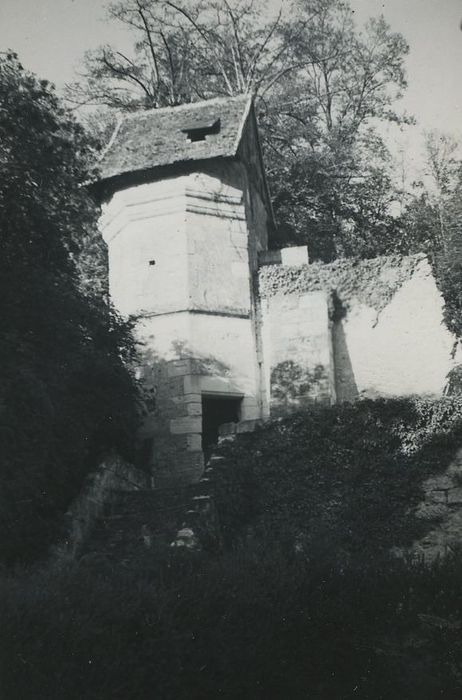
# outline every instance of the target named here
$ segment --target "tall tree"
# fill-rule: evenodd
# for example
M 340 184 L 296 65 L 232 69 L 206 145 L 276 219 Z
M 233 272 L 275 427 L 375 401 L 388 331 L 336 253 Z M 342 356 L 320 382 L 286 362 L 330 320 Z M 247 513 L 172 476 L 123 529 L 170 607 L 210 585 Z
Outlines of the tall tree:
M 392 184 L 390 157 L 376 127 L 383 121 L 410 121 L 406 115 L 399 115 L 393 108 L 406 86 L 404 60 L 409 48 L 402 36 L 392 32 L 383 18 L 371 19 L 360 33 L 354 25 L 350 6 L 338 0 L 298 0 L 298 13 L 310 12 L 312 19 L 293 44 L 294 58 L 300 66 L 290 81 L 281 82 L 268 100 L 265 138 L 272 190 L 276 192 L 275 207 L 277 215 L 289 224 L 290 236 L 302 240 L 308 238 L 316 255 L 324 258 L 346 254 L 368 255 L 381 253 L 398 243 L 397 231 L 389 206 L 398 194 Z M 301 184 L 306 213 L 300 217 L 296 204 L 292 215 L 293 197 L 300 195 Z M 299 189 L 295 194 L 292 185 L 294 175 Z
M 430 203 L 437 211 L 439 224 L 438 228 L 437 241 L 442 250 L 447 251 L 450 234 L 448 228 L 451 224 L 446 221 L 446 210 L 450 201 L 459 185 L 460 164 L 457 158 L 457 153 L 459 145 L 456 139 L 451 135 L 433 130 L 425 134 L 426 159 L 427 163 L 426 173 L 430 179 L 430 184 L 427 190 L 427 196 Z
M 108 16 L 128 27 L 134 32 L 135 42 L 132 54 L 123 53 L 110 46 L 104 46 L 86 54 L 81 82 L 70 86 L 68 96 L 76 102 L 87 102 L 125 109 L 169 106 L 220 95 L 255 94 L 268 89 L 297 66 L 292 49 L 292 42 L 304 29 L 310 18 L 309 12 L 298 25 L 285 21 L 282 11 L 270 19 L 265 19 L 265 8 L 261 0 L 124 0 L 108 6 Z
M 92 147 L 80 125 L 66 113 L 49 84 L 24 70 L 13 53 L 0 56 L 0 315 L 3 321 L 0 342 L 0 432 L 1 452 L 0 475 L 0 559 L 38 555 L 55 534 L 57 519 L 80 488 L 84 477 L 105 451 L 114 448 L 129 450 L 135 427 L 137 391 L 126 363 L 134 354 L 129 324 L 123 323 L 106 304 L 104 297 L 90 285 L 88 259 L 82 255 L 85 239 L 96 240 L 97 208 L 83 184 L 93 177 L 89 164 L 93 157 Z
M 273 244 L 309 241 L 314 256 L 326 259 L 345 254 L 369 255 L 398 245 L 396 224 L 386 205 L 397 195 L 392 186 L 390 159 L 375 127 L 381 122 L 406 120 L 392 108 L 406 86 L 403 62 L 409 48 L 402 36 L 391 31 L 383 18 L 371 19 L 362 32 L 357 31 L 350 6 L 340 0 L 294 0 L 290 8 L 269 18 L 265 5 L 256 0 L 126 0 L 109 5 L 109 16 L 132 28 L 135 38 L 133 54 L 127 55 L 107 46 L 87 55 L 81 83 L 69 87 L 69 96 L 76 102 L 86 101 L 119 109 L 154 108 L 213 96 L 247 93 L 256 95 L 275 210 L 281 225 Z

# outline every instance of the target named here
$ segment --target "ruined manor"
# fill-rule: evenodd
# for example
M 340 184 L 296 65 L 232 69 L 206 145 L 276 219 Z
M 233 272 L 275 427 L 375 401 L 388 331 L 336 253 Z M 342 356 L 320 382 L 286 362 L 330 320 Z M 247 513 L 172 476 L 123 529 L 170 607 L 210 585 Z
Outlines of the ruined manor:
M 257 420 L 283 415 L 312 403 L 327 404 L 365 397 L 443 394 L 447 375 L 459 360 L 455 339 L 443 325 L 443 303 L 427 260 L 423 256 L 378 258 L 359 262 L 347 260 L 326 264 L 310 263 L 307 247 L 268 249 L 274 222 L 253 103 L 248 97 L 238 96 L 131 114 L 120 120 L 101 159 L 98 191 L 102 205 L 101 230 L 108 247 L 110 294 L 120 313 L 134 316 L 143 360 L 138 370 L 151 398 L 139 440 L 156 485 L 197 480 L 203 471 L 204 455 L 216 441 L 220 430 L 250 430 Z

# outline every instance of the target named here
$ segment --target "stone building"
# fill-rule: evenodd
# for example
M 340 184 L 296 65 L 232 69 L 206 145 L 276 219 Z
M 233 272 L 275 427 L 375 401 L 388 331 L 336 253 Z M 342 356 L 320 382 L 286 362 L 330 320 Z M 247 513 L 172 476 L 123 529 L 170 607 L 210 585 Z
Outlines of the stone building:
M 158 481 L 196 478 L 203 468 L 203 449 L 216 438 L 218 424 L 236 420 L 253 420 L 267 414 L 257 333 L 253 276 L 257 269 L 259 252 L 267 249 L 268 230 L 272 225 L 272 211 L 266 183 L 252 100 L 242 96 L 132 114 L 121 120 L 102 159 L 100 192 L 104 203 L 100 229 L 108 246 L 110 287 L 113 302 L 122 313 L 135 315 L 144 358 L 142 371 L 146 385 L 155 393 L 155 409 L 147 416 L 142 433 Z
M 134 315 L 143 359 L 139 370 L 152 400 L 140 436 L 146 460 L 151 464 L 155 483 L 196 480 L 203 470 L 204 454 L 217 437 L 219 424 L 252 425 L 252 420 L 281 415 L 306 405 L 382 395 L 442 394 L 446 375 L 455 364 L 454 339 L 442 324 L 443 304 L 427 261 L 421 258 L 390 258 L 356 264 L 339 261 L 330 265 L 309 264 L 307 248 L 288 248 L 281 251 L 268 250 L 268 237 L 274 224 L 252 99 L 241 96 L 131 114 L 120 121 L 102 158 L 98 190 L 103 206 L 100 229 L 108 246 L 110 291 L 115 305 L 123 315 Z

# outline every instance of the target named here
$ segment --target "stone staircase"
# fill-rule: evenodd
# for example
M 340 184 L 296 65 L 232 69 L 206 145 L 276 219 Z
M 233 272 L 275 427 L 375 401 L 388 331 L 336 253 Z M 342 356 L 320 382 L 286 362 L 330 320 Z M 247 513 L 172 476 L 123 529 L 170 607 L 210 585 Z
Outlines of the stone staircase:
M 195 484 L 173 488 L 153 489 L 143 489 L 131 491 L 121 491 L 116 494 L 113 503 L 99 519 L 91 535 L 81 551 L 81 557 L 102 558 L 115 563 L 128 565 L 135 561 L 154 559 L 166 554 L 174 546 L 198 549 L 217 540 L 213 502 L 207 491 L 207 479 Z

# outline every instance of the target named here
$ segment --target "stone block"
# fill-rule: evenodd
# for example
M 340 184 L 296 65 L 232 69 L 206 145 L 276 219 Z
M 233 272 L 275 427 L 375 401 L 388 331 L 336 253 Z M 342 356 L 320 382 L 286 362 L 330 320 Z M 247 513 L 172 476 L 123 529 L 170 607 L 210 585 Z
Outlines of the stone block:
M 201 433 L 202 427 L 202 421 L 200 417 L 195 417 L 190 416 L 186 417 L 183 417 L 170 420 L 170 434 Z
M 208 462 L 208 465 L 211 470 L 219 465 L 221 465 L 222 466 L 226 464 L 226 459 L 224 456 L 215 454 L 210 457 L 210 458 Z M 236 424 L 231 424 L 234 425 Z
M 237 231 L 233 231 L 231 234 L 230 239 L 231 246 L 246 249 L 248 244 L 247 235 L 248 234 Z
M 178 377 L 186 375 L 191 373 L 191 364 L 190 360 L 177 360 L 169 362 L 168 368 L 168 377 Z
M 429 521 L 440 520 L 445 517 L 446 517 L 448 513 L 448 509 L 446 505 L 442 503 L 437 504 L 433 503 L 427 503 L 425 502 L 420 504 L 415 514 L 417 518 L 422 520 Z
M 176 377 L 169 377 L 168 384 L 168 390 L 170 396 L 182 396 L 184 392 L 184 380 L 182 376 L 178 376 Z
M 184 404 L 195 403 L 201 403 L 201 394 L 199 393 L 189 393 L 184 396 L 182 400 Z
M 447 493 L 448 503 L 448 504 L 453 505 L 462 505 L 462 488 L 458 487 L 450 489 Z
M 200 394 L 200 377 L 196 375 L 197 376 L 185 376 L 183 379 L 183 389 L 185 394 Z
M 448 497 L 449 489 L 433 489 L 435 490 L 426 491 L 425 496 L 425 502 L 427 503 L 442 504 L 446 505 L 448 502 Z
M 195 402 L 190 402 L 186 405 L 187 411 L 187 415 L 190 416 L 202 416 L 202 405 L 199 401 L 199 403 Z
M 241 410 L 241 421 L 254 420 L 259 419 L 261 415 L 261 411 L 259 406 L 255 404 L 243 404 Z
M 194 452 L 202 450 L 202 438 L 201 434 L 193 434 L 187 436 L 187 451 Z
M 282 265 L 287 266 L 292 266 L 305 265 L 309 263 L 309 259 L 308 250 L 307 246 L 295 246 L 281 249 L 281 259 Z
M 425 492 L 443 491 L 451 489 L 454 485 L 452 478 L 446 474 L 441 474 L 434 477 L 430 477 L 424 484 L 424 488 Z

